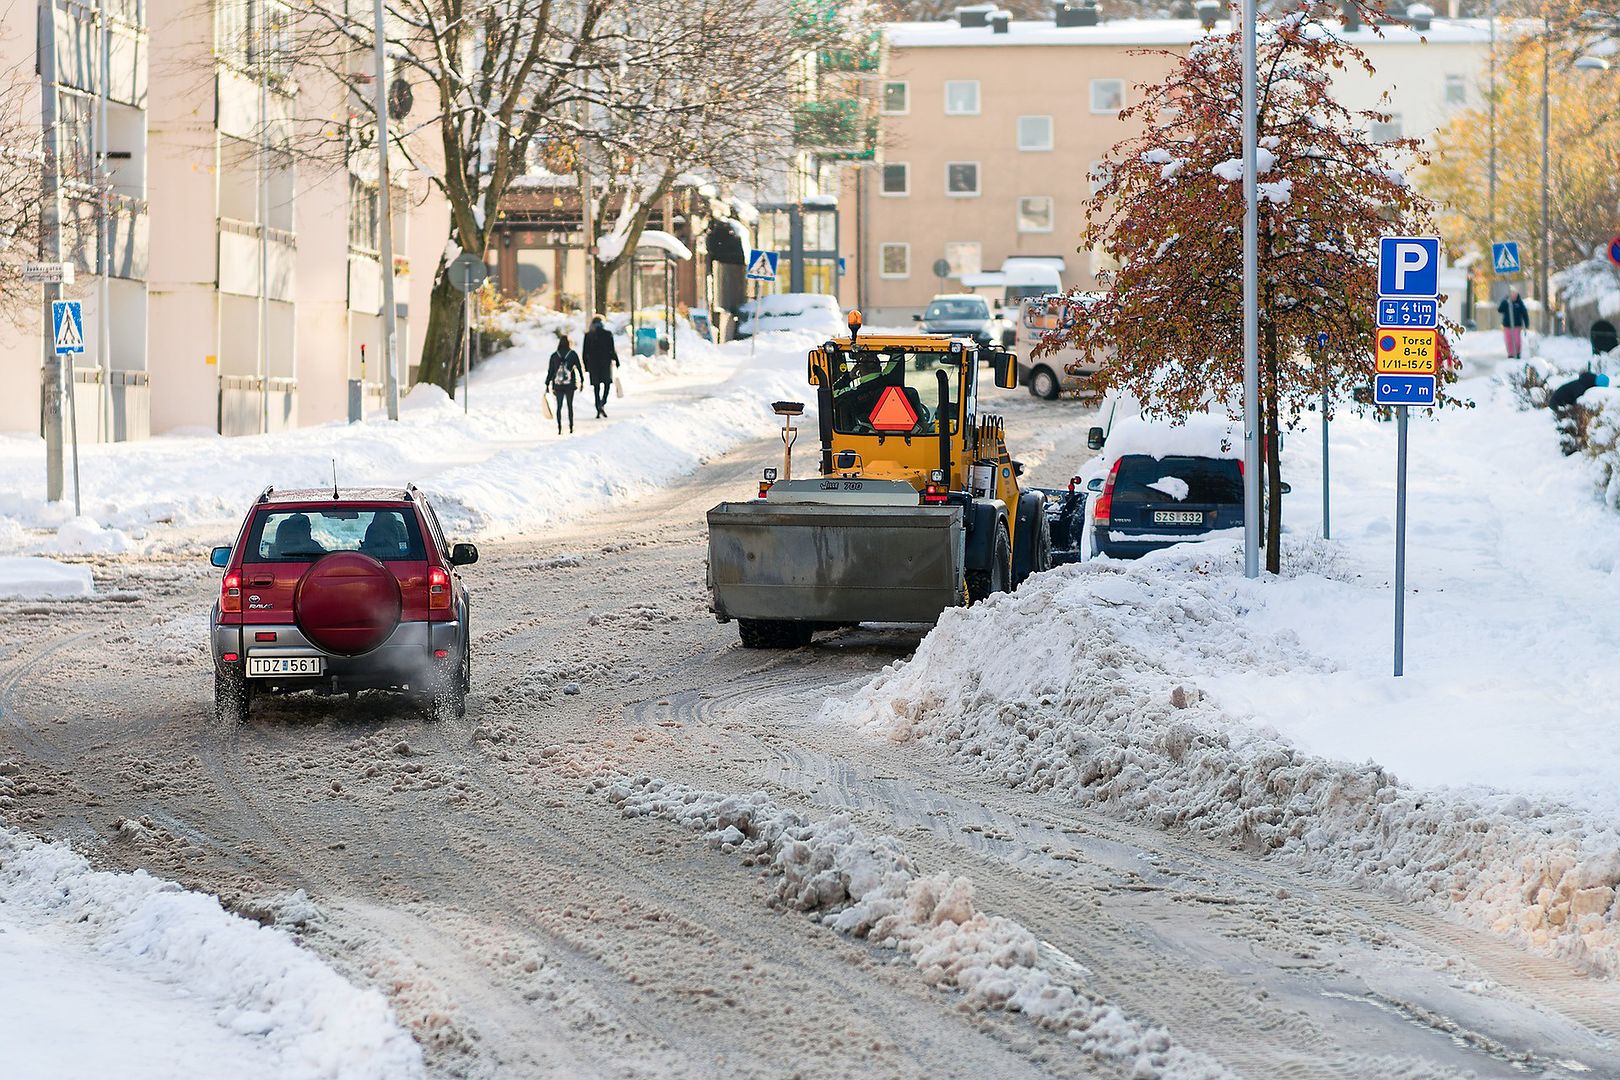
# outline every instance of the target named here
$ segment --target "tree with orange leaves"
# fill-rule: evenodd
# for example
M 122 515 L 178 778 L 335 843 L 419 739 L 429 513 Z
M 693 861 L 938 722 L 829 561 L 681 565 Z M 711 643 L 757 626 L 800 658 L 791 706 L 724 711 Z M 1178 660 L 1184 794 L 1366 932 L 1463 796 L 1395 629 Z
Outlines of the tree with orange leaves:
M 1356 66 L 1372 71 L 1365 54 L 1338 36 L 1339 21 L 1324 22 L 1313 7 L 1276 18 L 1260 18 L 1257 53 L 1259 351 L 1261 416 L 1258 425 L 1265 465 L 1267 570 L 1279 573 L 1281 518 L 1280 432 L 1325 393 L 1339 401 L 1371 378 L 1378 237 L 1392 232 L 1430 233 L 1431 205 L 1406 181 L 1405 172 L 1426 163 L 1416 140 L 1372 141 L 1369 126 L 1387 115 L 1346 109 L 1330 93 L 1332 72 Z M 1117 144 L 1109 153 L 1088 211 L 1087 248 L 1107 253 L 1117 268 L 1101 276 L 1107 291 L 1045 345 L 1078 347 L 1100 365 L 1095 385 L 1135 396 L 1147 415 L 1177 419 L 1206 408 L 1237 409 L 1243 378 L 1241 80 L 1240 33 L 1211 33 L 1171 61 L 1170 73 L 1123 116 L 1144 132 Z M 1380 12 L 1362 7 L 1368 26 Z M 1315 347 L 1321 332 L 1329 334 L 1326 348 Z

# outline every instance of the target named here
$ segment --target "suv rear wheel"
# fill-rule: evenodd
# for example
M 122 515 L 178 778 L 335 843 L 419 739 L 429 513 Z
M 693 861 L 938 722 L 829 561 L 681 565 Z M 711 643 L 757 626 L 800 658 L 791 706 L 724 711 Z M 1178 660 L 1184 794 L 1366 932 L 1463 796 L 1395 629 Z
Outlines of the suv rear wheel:
M 214 692 L 216 720 L 223 723 L 238 724 L 245 723 L 249 716 L 251 689 L 247 679 L 241 674 L 216 671 Z
M 457 720 L 464 718 L 466 710 L 466 700 L 470 684 L 470 644 L 464 641 L 457 660 L 452 664 L 442 664 L 437 667 L 430 703 L 430 714 L 434 721 Z

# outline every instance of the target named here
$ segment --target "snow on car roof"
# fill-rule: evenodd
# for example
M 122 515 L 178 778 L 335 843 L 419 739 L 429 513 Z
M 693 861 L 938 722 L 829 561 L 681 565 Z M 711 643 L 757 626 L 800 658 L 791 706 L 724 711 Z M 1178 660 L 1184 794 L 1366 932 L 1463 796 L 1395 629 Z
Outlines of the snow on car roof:
M 267 503 L 291 503 L 360 501 L 369 502 L 408 502 L 410 498 L 403 486 L 383 487 L 339 488 L 335 500 L 332 488 L 307 488 L 280 490 L 272 488 L 263 501 Z
M 1221 458 L 1242 458 L 1242 434 L 1240 422 L 1225 417 L 1201 413 L 1191 415 L 1182 423 L 1131 417 L 1120 420 L 1107 435 L 1103 453 L 1109 463 L 1128 455 L 1144 455 L 1156 458 L 1171 456 L 1191 456 Z

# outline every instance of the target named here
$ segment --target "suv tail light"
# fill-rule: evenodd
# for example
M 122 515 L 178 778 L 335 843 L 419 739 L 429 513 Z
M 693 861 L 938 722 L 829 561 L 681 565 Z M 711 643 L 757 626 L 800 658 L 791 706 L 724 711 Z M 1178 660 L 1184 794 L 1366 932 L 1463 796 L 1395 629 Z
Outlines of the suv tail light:
M 1093 511 L 1094 521 L 1105 524 L 1111 519 L 1111 505 L 1115 482 L 1120 466 L 1120 461 L 1116 460 L 1110 470 L 1103 487 L 1095 502 Z
M 229 573 L 223 577 L 221 588 L 221 612 L 241 612 L 241 577 L 239 573 Z
M 428 605 L 430 610 L 448 610 L 450 606 L 451 594 L 449 573 L 441 567 L 431 567 L 428 574 L 429 596 L 429 601 Z

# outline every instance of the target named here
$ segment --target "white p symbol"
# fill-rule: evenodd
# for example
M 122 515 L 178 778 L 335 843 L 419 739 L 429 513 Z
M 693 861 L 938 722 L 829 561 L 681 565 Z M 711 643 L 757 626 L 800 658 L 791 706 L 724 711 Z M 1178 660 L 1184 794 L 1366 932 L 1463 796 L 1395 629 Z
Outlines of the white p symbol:
M 1406 287 L 1406 274 L 1420 272 L 1427 266 L 1428 254 L 1425 245 L 1413 243 L 1396 243 L 1394 247 L 1395 251 L 1394 282 L 1396 291 L 1404 291 Z

